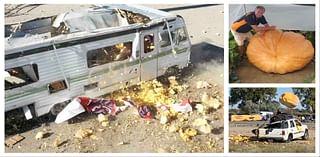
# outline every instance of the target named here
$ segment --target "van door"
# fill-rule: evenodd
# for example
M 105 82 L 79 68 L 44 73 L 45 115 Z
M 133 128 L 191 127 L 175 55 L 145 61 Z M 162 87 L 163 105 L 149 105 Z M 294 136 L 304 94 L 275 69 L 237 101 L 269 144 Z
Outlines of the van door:
M 187 66 L 189 62 L 190 58 L 191 43 L 190 42 L 185 26 L 183 26 L 181 22 L 180 24 L 171 23 L 168 30 L 167 25 L 159 29 L 159 56 L 158 61 L 159 65 L 158 66 L 158 75 L 160 75 L 164 74 L 169 67 L 173 67 L 177 66 L 181 68 Z M 172 39 L 172 44 L 170 38 L 170 34 Z M 169 31 L 171 32 L 169 35 Z
M 157 44 L 158 42 L 158 38 L 156 34 L 156 31 L 148 30 L 146 31 L 142 31 L 140 34 L 140 43 L 141 47 L 140 52 L 141 68 L 140 72 L 141 76 L 141 80 L 144 81 L 150 80 L 156 78 L 158 75 L 157 69 L 158 67 L 158 57 L 157 59 L 158 52 L 158 48 Z

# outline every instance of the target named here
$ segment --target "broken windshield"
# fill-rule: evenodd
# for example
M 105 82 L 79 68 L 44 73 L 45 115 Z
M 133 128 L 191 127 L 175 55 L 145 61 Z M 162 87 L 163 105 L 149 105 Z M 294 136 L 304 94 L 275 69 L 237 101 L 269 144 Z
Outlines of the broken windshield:
M 278 122 L 270 124 L 269 124 L 264 128 L 267 129 L 272 128 L 273 129 L 277 129 L 288 128 L 288 122 L 286 121 L 281 121 L 283 122 Z

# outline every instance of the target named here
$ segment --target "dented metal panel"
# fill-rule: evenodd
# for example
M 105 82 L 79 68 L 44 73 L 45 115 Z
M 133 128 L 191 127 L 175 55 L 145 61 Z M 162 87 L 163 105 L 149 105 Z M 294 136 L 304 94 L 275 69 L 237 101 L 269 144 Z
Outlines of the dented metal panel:
M 18 36 L 9 35 L 6 39 L 5 48 L 5 69 L 28 64 L 34 64 L 38 65 L 39 80 L 35 82 L 22 87 L 5 91 L 5 111 L 7 111 L 27 105 L 34 104 L 35 110 L 38 116 L 48 113 L 51 108 L 54 104 L 69 100 L 76 96 L 83 95 L 94 97 L 116 90 L 125 85 L 132 85 L 141 81 L 142 75 L 147 75 L 142 72 L 141 65 L 152 60 L 158 60 L 162 62 L 154 67 L 155 75 L 147 79 L 152 79 L 163 74 L 168 66 L 177 65 L 181 67 L 187 66 L 190 56 L 190 50 L 191 44 L 189 39 L 182 42 L 174 47 L 175 53 L 168 47 L 161 50 L 158 44 L 159 38 L 158 33 L 163 27 L 167 21 L 176 28 L 185 26 L 182 18 L 178 18 L 174 15 L 153 9 L 145 9 L 145 7 L 124 5 L 111 5 L 109 6 L 100 6 L 85 11 L 66 13 L 25 22 L 17 29 L 15 29 L 15 33 L 19 31 L 25 33 Z M 132 42 L 132 54 L 128 59 L 109 63 L 98 66 L 89 67 L 87 63 L 87 52 L 125 42 Z M 146 31 L 153 32 L 156 45 L 155 53 L 150 56 L 146 55 L 144 60 L 140 58 L 143 54 L 143 48 L 141 33 Z M 68 88 L 55 92 L 50 92 L 48 85 L 53 82 L 64 80 Z M 86 88 L 92 85 L 92 88 Z M 36 23 L 33 27 L 32 23 Z
M 15 24 L 6 25 L 6 37 L 8 37 L 6 45 L 9 46 L 14 43 L 18 43 L 24 40 L 32 39 L 38 41 L 44 40 L 58 35 L 64 34 L 68 34 L 78 32 L 85 32 L 92 31 L 104 28 L 126 26 L 137 23 L 145 23 L 150 21 L 149 15 L 144 15 L 139 13 L 135 13 L 131 11 L 118 9 L 113 7 L 102 7 L 98 8 L 95 8 L 82 11 L 61 13 L 61 14 L 53 16 L 43 18 L 39 18 L 24 22 Z M 9 43 L 10 38 L 25 38 L 22 40 L 18 40 L 15 42 L 11 40 Z M 45 36 L 41 36 L 41 34 L 46 34 Z

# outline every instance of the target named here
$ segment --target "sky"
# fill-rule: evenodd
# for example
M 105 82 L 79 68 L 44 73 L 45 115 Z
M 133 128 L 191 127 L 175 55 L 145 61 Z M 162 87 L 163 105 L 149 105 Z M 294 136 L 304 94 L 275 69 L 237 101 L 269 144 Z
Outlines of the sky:
M 293 92 L 292 88 L 277 88 L 277 91 L 276 100 L 279 101 L 279 98 L 283 93 L 288 92 Z M 304 109 L 299 101 L 297 108 L 296 106 L 295 110 L 296 108 L 299 109 Z M 281 104 L 280 107 L 283 108 L 288 108 L 280 103 Z
M 279 102 L 279 98 L 283 93 L 288 92 L 293 92 L 292 88 L 277 88 L 276 96 L 275 100 Z M 297 106 L 298 107 L 293 108 L 296 109 L 304 109 L 302 106 L 300 102 L 299 102 Z M 229 109 L 234 109 L 238 107 L 238 105 L 237 105 L 232 106 L 234 107 L 228 106 L 232 108 Z M 280 107 L 283 108 L 288 108 L 285 106 L 280 103 Z M 231 89 L 232 88 L 229 88 L 229 94 Z

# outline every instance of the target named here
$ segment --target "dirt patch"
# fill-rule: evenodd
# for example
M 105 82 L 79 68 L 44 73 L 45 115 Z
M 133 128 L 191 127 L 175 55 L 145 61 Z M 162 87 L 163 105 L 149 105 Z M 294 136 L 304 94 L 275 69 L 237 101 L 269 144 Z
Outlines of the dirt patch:
M 30 121 L 31 124 L 25 125 L 29 122 L 21 122 L 26 128 L 20 126 L 20 129 L 14 130 L 6 129 L 6 139 L 10 134 L 19 133 L 26 138 L 12 147 L 6 147 L 5 151 L 9 153 L 12 152 L 106 152 L 110 153 L 119 152 L 126 153 L 149 152 L 149 153 L 160 152 L 188 153 L 193 152 L 223 152 L 223 72 L 223 65 L 211 60 L 210 62 L 194 65 L 183 71 L 179 81 L 190 86 L 189 88 L 177 94 L 176 99 L 190 98 L 194 102 L 201 102 L 201 95 L 205 92 L 210 94 L 221 100 L 222 105 L 219 109 L 211 111 L 205 115 L 195 109 L 190 113 L 182 113 L 178 114 L 176 119 L 166 124 L 161 124 L 159 116 L 152 120 L 145 120 L 138 116 L 136 108 L 131 108 L 118 114 L 114 117 L 109 117 L 109 122 L 107 126 L 103 126 L 98 122 L 96 114 L 84 113 L 67 122 L 60 124 L 42 120 L 34 121 Z M 186 141 L 182 138 L 179 129 L 195 128 L 193 124 L 195 120 L 201 118 L 206 119 L 211 129 L 211 133 L 202 135 L 198 129 L 197 134 Z M 81 129 L 90 129 L 90 136 L 80 139 L 75 137 L 76 132 Z M 208 82 L 213 87 L 207 88 L 197 89 L 196 85 L 199 80 Z M 38 132 L 44 132 L 50 135 L 37 140 L 35 138 Z M 39 119 L 48 120 L 47 116 Z M 14 124 L 17 128 L 20 124 Z M 176 129 L 171 128 L 176 127 Z
M 297 140 L 293 141 L 290 143 L 276 143 L 252 141 L 252 142 L 244 143 L 238 144 L 240 143 L 234 143 L 230 142 L 229 147 L 230 154 L 231 153 L 241 152 L 246 153 L 314 153 L 315 151 L 315 143 L 314 139 L 312 140 L 305 140 L 307 141 Z
M 276 74 L 266 73 L 260 70 L 253 65 L 246 59 L 241 63 L 237 69 L 237 74 L 239 78 L 241 83 L 310 83 L 314 80 L 315 72 L 315 66 L 314 62 L 311 62 L 302 69 L 298 71 L 281 75 L 282 74 Z

